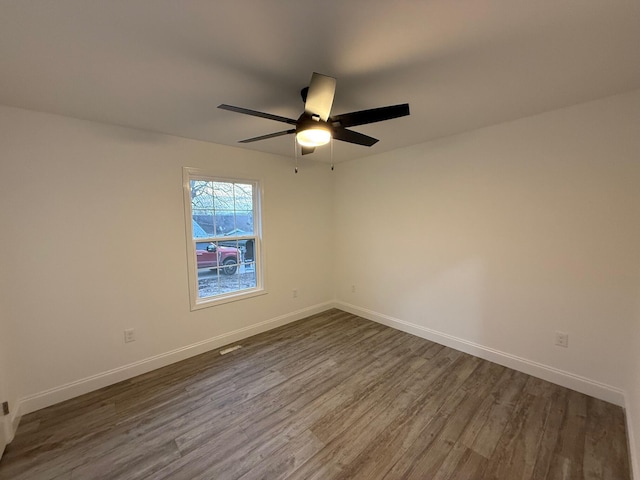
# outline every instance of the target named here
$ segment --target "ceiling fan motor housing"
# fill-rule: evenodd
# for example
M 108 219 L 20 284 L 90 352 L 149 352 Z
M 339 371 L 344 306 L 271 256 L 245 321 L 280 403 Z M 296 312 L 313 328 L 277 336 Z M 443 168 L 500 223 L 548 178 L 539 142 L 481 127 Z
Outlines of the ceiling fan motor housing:
M 296 134 L 302 131 L 310 129 L 324 129 L 332 133 L 333 133 L 332 125 L 328 122 L 322 121 L 319 117 L 315 116 L 311 116 L 305 113 L 303 113 L 299 118 L 296 123 Z

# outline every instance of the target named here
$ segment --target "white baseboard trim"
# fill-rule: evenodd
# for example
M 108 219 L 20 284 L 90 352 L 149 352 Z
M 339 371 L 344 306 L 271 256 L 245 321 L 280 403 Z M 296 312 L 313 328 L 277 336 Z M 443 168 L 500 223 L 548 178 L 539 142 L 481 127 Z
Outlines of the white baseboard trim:
M 107 371 L 103 372 L 34 394 L 21 398 L 18 403 L 17 413 L 27 414 L 78 396 L 154 370 L 203 353 L 292 322 L 324 311 L 334 307 L 334 301 L 329 301 L 292 312 L 246 327 L 226 333 L 183 347 Z
M 543 364 L 485 346 L 419 325 L 415 324 L 340 301 L 335 301 L 335 307 L 356 315 L 429 340 L 533 376 L 603 400 L 624 407 L 625 399 L 624 390 Z

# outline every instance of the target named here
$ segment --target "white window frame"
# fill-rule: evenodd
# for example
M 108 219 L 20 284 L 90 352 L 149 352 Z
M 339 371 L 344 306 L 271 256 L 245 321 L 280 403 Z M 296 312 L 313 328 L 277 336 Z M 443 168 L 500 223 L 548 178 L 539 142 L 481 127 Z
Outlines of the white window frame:
M 190 167 L 183 167 L 183 184 L 185 219 L 187 252 L 187 265 L 189 284 L 189 291 L 191 311 L 262 295 L 267 293 L 264 283 L 264 242 L 262 236 L 263 196 L 262 183 L 261 179 L 237 178 L 223 177 L 204 170 Z M 198 277 L 196 254 L 196 243 L 209 240 L 207 238 L 194 240 L 191 189 L 191 180 L 253 184 L 253 205 L 254 233 L 250 238 L 255 238 L 254 249 L 254 264 L 256 279 L 256 287 L 203 298 L 199 298 Z

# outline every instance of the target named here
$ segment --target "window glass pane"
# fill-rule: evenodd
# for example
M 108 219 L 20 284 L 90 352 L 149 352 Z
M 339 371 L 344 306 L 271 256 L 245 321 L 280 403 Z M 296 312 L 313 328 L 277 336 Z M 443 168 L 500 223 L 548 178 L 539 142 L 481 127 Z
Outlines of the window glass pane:
M 218 245 L 213 242 L 196 242 L 196 266 L 198 270 L 204 269 L 217 268 L 219 256 L 218 249 Z
M 214 218 L 212 212 L 194 212 L 192 218 L 193 237 L 198 238 L 209 237 L 214 236 L 215 227 L 214 226 Z
M 256 273 L 255 264 L 245 264 L 240 268 L 238 277 L 239 279 L 239 288 L 244 289 L 248 289 L 257 287 Z
M 230 245 L 225 242 L 220 242 L 218 249 L 219 251 L 219 260 L 220 273 L 224 275 L 232 275 L 236 273 L 241 261 L 241 254 L 234 241 L 232 245 Z
M 235 205 L 235 227 L 238 232 L 236 235 L 240 236 L 254 233 L 253 232 L 253 185 L 237 183 L 234 185 Z
M 243 236 L 250 235 L 254 233 L 253 224 L 253 212 L 251 211 L 236 210 L 235 215 L 235 222 L 237 233 L 234 235 L 239 236 Z
M 239 265 L 230 263 L 217 269 L 198 269 L 198 278 L 199 298 L 205 298 L 234 292 L 240 290 L 255 288 L 257 284 L 255 264 L 242 264 Z
M 242 267 L 242 252 L 240 248 L 240 243 L 236 240 L 214 242 L 196 242 L 196 249 L 199 297 L 204 298 L 232 292 L 244 287 L 240 287 L 240 271 Z
M 255 261 L 255 239 L 252 238 L 244 241 L 241 249 L 243 254 L 243 258 L 245 265 L 250 267 L 249 263 L 250 264 Z
M 213 183 L 199 180 L 191 180 L 190 185 L 191 185 L 191 189 L 192 209 L 213 209 L 212 184 Z
M 236 183 L 234 186 L 235 210 L 253 210 L 253 189 L 252 185 L 248 184 L 243 184 Z
M 216 210 L 214 215 L 215 219 L 215 223 L 216 229 L 215 236 L 225 236 L 234 235 L 235 225 L 235 221 L 234 214 L 233 210 Z
M 228 210 L 233 211 L 234 209 L 233 183 L 221 182 L 212 182 L 213 194 L 213 206 L 215 210 Z
M 202 270 L 198 269 L 198 297 L 203 298 L 212 297 L 220 294 L 219 276 L 216 270 Z
M 211 237 L 214 231 L 212 184 L 211 182 L 191 180 L 192 222 L 193 238 Z
M 258 184 L 231 181 L 196 179 L 192 177 L 189 181 L 191 203 L 187 201 L 193 234 L 193 248 L 190 252 L 195 252 L 195 267 L 196 278 L 191 277 L 191 281 L 197 284 L 195 300 L 223 300 L 230 294 L 241 293 L 247 290 L 262 289 L 262 280 L 257 274 L 262 268 L 255 263 L 259 260 L 256 256 L 258 237 L 254 224 L 259 218 L 260 212 L 255 210 L 254 197 Z M 216 241 L 203 241 L 206 237 Z M 252 238 L 237 238 L 248 236 Z

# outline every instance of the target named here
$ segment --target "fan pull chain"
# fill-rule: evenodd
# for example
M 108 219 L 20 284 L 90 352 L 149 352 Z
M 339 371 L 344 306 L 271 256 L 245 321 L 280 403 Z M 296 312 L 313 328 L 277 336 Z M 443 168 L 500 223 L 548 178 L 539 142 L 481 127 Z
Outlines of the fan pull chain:
M 297 174 L 298 172 L 298 144 L 297 139 L 294 135 L 294 152 L 295 164 L 294 173 Z
M 333 137 L 331 137 L 330 144 L 331 166 L 331 171 L 334 171 L 334 160 L 333 162 L 334 156 L 334 141 Z

